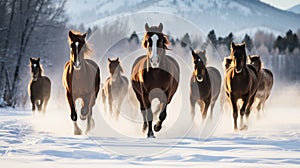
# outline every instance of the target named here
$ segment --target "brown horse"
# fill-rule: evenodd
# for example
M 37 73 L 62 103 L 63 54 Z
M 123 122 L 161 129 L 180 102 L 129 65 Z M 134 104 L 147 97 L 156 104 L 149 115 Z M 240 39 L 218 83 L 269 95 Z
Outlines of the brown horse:
M 258 103 L 257 108 L 258 112 L 261 112 L 264 108 L 265 103 L 268 98 L 269 98 L 271 90 L 273 86 L 273 73 L 268 69 L 261 67 L 263 66 L 262 63 L 261 59 L 259 55 L 251 55 L 253 56 L 249 56 L 250 64 L 254 65 L 257 69 L 260 80 L 259 79 L 258 89 L 256 95 L 256 99 L 258 99 Z
M 51 83 L 50 79 L 46 76 L 44 76 L 42 75 L 43 71 L 42 67 L 40 63 L 40 58 L 30 58 L 30 63 L 32 78 L 28 86 L 29 90 L 29 94 L 32 105 L 32 111 L 35 111 L 37 106 L 38 110 L 39 111 L 43 111 L 41 112 L 45 113 L 49 98 L 50 98 L 51 88 Z
M 240 112 L 240 130 L 247 129 L 247 124 L 245 124 L 243 118 L 244 114 L 246 114 L 246 122 L 250 114 L 252 105 L 254 101 L 257 90 L 259 80 L 257 71 L 255 67 L 246 63 L 247 59 L 245 48 L 245 43 L 239 45 L 235 45 L 232 41 L 231 46 L 231 50 L 230 57 L 232 60 L 232 65 L 226 72 L 225 81 L 226 93 L 231 101 L 233 111 L 234 125 L 234 129 L 236 130 L 238 129 L 237 124 L 238 112 L 237 101 L 242 98 L 243 103 Z
M 131 75 L 131 81 L 133 89 L 140 104 L 140 109 L 143 116 L 144 123 L 143 126 L 143 132 L 148 128 L 147 137 L 155 137 L 152 129 L 152 125 L 153 115 L 151 109 L 151 102 L 154 98 L 158 98 L 160 101 L 160 110 L 159 119 L 154 126 L 154 131 L 158 132 L 161 130 L 163 121 L 164 121 L 167 115 L 167 105 L 171 102 L 172 98 L 176 91 L 178 87 L 180 70 L 179 71 L 179 66 L 175 59 L 165 54 L 167 47 L 169 43 L 167 36 L 162 33 L 163 27 L 162 23 L 159 24 L 159 26 L 152 26 L 150 28 L 146 22 L 145 27 L 146 32 L 143 39 L 142 46 L 147 49 L 147 55 L 144 55 L 136 59 L 133 65 Z
M 92 108 L 94 105 L 99 91 L 100 85 L 100 70 L 97 64 L 93 61 L 85 58 L 91 51 L 88 46 L 85 40 L 86 34 L 74 33 L 71 31 L 69 31 L 69 42 L 71 51 L 70 52 L 70 60 L 65 64 L 63 76 L 63 84 L 66 90 L 66 95 L 71 111 L 71 118 L 74 123 L 74 134 L 78 135 L 82 133 L 81 129 L 77 126 L 77 115 L 75 107 L 75 102 L 78 98 L 82 98 L 82 105 L 80 118 L 84 121 L 87 117 L 87 126 L 86 133 L 91 130 L 92 127 L 94 127 L 94 121 L 92 117 Z
M 104 106 L 105 112 L 107 108 L 106 105 L 107 98 L 108 99 L 109 109 L 111 115 L 115 114 L 115 116 L 117 119 L 120 113 L 120 108 L 124 99 L 128 92 L 128 88 L 129 84 L 128 79 L 120 73 L 123 73 L 123 69 L 121 65 L 120 64 L 119 58 L 112 60 L 108 58 L 109 64 L 109 68 L 110 76 L 106 81 L 102 89 L 102 99 Z
M 221 85 L 221 81 L 222 81 L 220 72 L 215 68 L 213 67 L 207 67 L 206 65 L 207 63 L 205 54 L 206 54 L 205 50 L 196 52 L 192 49 L 192 53 L 194 64 L 194 68 L 192 76 L 190 82 L 190 101 L 192 118 L 194 119 L 195 113 L 195 107 L 196 101 L 200 106 L 200 110 L 202 113 L 202 117 L 203 121 L 205 119 L 207 115 L 208 108 L 210 105 L 210 118 L 214 117 L 213 116 L 213 109 L 215 105 L 217 99 L 220 93 Z

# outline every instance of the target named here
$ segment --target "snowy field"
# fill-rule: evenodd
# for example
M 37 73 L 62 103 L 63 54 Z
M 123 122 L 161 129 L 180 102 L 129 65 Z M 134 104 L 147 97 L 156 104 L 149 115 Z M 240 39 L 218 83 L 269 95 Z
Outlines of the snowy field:
M 256 110 L 251 115 L 248 130 L 234 132 L 231 114 L 227 112 L 221 113 L 216 112 L 213 121 L 202 122 L 197 120 L 193 125 L 187 118 L 175 120 L 176 123 L 167 121 L 156 139 L 145 139 L 145 135 L 141 133 L 141 123 L 128 123 L 123 115 L 118 121 L 111 119 L 109 115 L 95 112 L 94 118 L 96 122 L 96 127 L 89 135 L 72 136 L 72 125 L 67 106 L 60 107 L 58 102 L 50 104 L 46 115 L 34 114 L 29 109 L 0 109 L 0 153 L 1 167 L 39 167 L 43 166 L 68 167 L 74 166 L 83 167 L 99 166 L 114 167 L 151 167 L 155 166 L 164 167 L 180 167 L 184 166 L 199 167 L 281 167 L 300 167 L 300 117 L 299 88 L 288 87 L 284 92 L 274 91 L 267 107 L 262 116 L 258 120 Z M 81 123 L 83 129 L 85 124 Z M 172 119 L 172 115 L 167 116 Z

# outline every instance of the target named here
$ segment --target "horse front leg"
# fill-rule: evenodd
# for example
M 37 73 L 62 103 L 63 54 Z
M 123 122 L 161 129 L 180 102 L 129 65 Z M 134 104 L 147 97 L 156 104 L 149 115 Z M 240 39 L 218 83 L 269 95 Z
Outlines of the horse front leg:
M 241 99 L 243 100 L 243 104 L 241 109 L 240 112 L 240 130 L 246 130 L 247 128 L 247 126 L 244 122 L 244 117 L 243 119 L 245 112 L 246 114 L 246 107 L 248 106 L 249 98 L 248 96 L 245 96 Z
M 205 120 L 207 116 L 208 106 L 209 108 L 210 103 L 210 99 L 206 99 L 205 101 L 204 99 L 204 108 L 202 112 L 202 120 Z
M 160 114 L 159 115 L 159 119 L 155 125 L 154 126 L 154 131 L 157 132 L 161 130 L 162 126 L 162 124 L 166 118 L 167 114 L 167 104 L 165 103 L 163 103 L 162 108 L 162 110 Z
M 32 95 L 31 97 L 30 95 L 30 99 L 32 104 L 32 111 L 34 112 L 36 110 L 36 106 L 35 108 L 36 104 L 35 106 L 35 100 Z
M 105 114 L 107 111 L 107 104 L 106 103 L 107 99 L 106 94 L 104 88 L 101 90 L 102 97 L 102 101 L 104 109 Z
M 233 111 L 234 126 L 234 130 L 237 130 L 238 129 L 237 125 L 238 111 L 236 101 L 235 97 L 234 99 L 232 95 L 231 94 L 230 98 Z
M 73 121 L 74 127 L 74 133 L 75 135 L 79 135 L 83 132 L 82 131 L 78 126 L 77 121 L 77 115 L 75 107 L 73 98 L 71 93 L 67 92 L 67 98 L 71 111 L 71 120 Z
M 193 121 L 194 121 L 195 115 L 195 106 L 196 102 L 195 98 L 191 97 L 190 96 L 190 101 L 191 115 Z
M 81 120 L 86 120 L 88 116 L 87 116 L 90 112 L 90 104 L 91 98 L 90 94 L 86 94 L 88 95 L 83 96 L 82 106 L 81 110 L 81 114 L 80 116 Z

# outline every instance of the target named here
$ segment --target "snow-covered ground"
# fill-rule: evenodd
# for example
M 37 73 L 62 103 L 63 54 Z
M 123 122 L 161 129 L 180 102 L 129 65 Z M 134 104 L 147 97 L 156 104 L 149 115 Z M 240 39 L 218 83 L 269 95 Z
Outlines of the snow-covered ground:
M 63 102 L 50 103 L 48 111 L 45 115 L 33 114 L 29 109 L 15 109 L 5 108 L 0 109 L 0 157 L 1 167 L 40 167 L 44 166 L 67 167 L 75 166 L 82 167 L 104 166 L 111 167 L 180 167 L 184 166 L 199 167 L 292 167 L 300 167 L 300 117 L 299 88 L 287 87 L 280 91 L 273 91 L 266 110 L 259 120 L 255 111 L 251 115 L 249 129 L 245 131 L 234 132 L 232 128 L 232 117 L 228 112 L 220 113 L 217 107 L 213 121 L 202 122 L 197 120 L 194 124 L 187 119 L 175 119 L 176 123 L 167 120 L 161 134 L 157 134 L 157 139 L 146 139 L 141 132 L 141 124 L 137 122 L 132 124 L 127 121 L 124 113 L 118 121 L 111 119 L 109 115 L 104 113 L 98 106 L 94 107 L 94 118 L 96 122 L 96 127 L 89 135 L 72 136 L 72 123 L 70 119 L 67 105 Z M 172 119 L 172 115 L 170 112 L 168 117 Z M 133 119 L 136 114 L 130 114 Z M 186 112 L 185 117 L 190 115 Z M 85 124 L 81 123 L 82 128 Z

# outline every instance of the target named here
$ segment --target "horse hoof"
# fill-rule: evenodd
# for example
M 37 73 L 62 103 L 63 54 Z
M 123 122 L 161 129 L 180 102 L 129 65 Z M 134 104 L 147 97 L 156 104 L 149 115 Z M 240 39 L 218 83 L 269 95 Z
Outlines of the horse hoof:
M 82 133 L 81 129 L 76 129 L 78 130 L 74 130 L 74 135 L 81 135 Z
M 85 116 L 81 115 L 80 118 L 80 119 L 84 121 L 85 120 L 87 119 L 87 116 Z
M 154 127 L 154 131 L 156 132 L 160 131 L 162 127 L 160 126 L 162 125 L 159 125 L 155 124 Z
M 143 132 L 145 132 L 148 126 L 146 123 L 144 123 L 142 129 Z
M 152 131 L 152 133 L 148 133 L 147 138 L 156 138 L 153 133 Z
M 73 121 L 77 121 L 77 114 L 71 114 L 71 120 Z
M 242 131 L 246 131 L 248 128 L 248 126 L 246 125 L 243 126 L 239 129 Z

